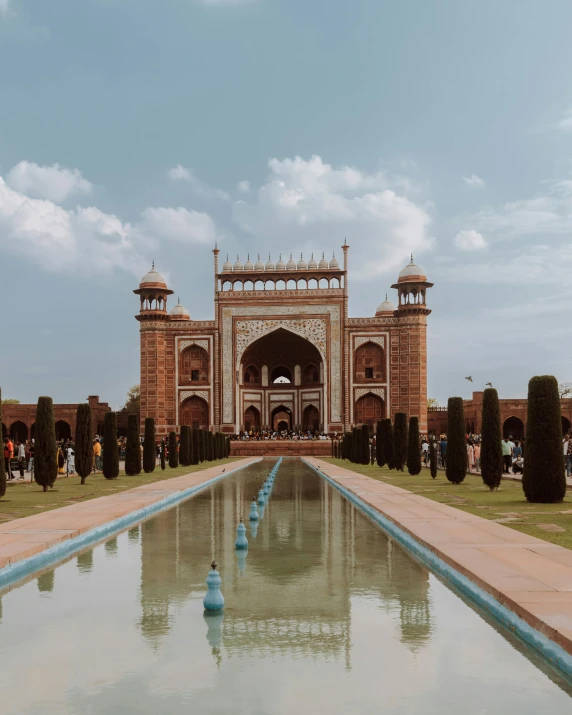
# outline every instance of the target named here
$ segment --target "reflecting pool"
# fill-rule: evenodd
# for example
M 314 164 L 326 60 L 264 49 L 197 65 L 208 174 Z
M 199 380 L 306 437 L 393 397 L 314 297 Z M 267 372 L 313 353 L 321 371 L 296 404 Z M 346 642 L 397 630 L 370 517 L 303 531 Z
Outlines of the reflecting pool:
M 299 460 L 284 460 L 254 534 L 248 519 L 249 505 L 274 463 L 267 460 L 230 476 L 193 498 L 11 590 L 0 594 L 0 712 L 7 714 L 195 713 L 199 715 L 386 714 L 408 715 L 505 713 L 557 715 L 572 711 L 569 688 L 517 643 L 511 641 L 418 563 Z M 225 600 L 224 615 L 204 616 L 202 602 L 209 565 L 216 558 Z M 235 551 L 236 526 L 241 515 L 245 517 L 249 546 L 247 554 Z

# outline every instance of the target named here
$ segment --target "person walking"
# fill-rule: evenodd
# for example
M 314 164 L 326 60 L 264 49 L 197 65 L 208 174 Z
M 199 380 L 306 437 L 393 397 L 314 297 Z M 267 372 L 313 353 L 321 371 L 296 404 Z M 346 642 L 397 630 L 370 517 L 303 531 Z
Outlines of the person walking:
M 503 473 L 510 473 L 510 468 L 512 464 L 512 450 L 511 443 L 508 437 L 505 437 L 502 443 L 503 470 Z

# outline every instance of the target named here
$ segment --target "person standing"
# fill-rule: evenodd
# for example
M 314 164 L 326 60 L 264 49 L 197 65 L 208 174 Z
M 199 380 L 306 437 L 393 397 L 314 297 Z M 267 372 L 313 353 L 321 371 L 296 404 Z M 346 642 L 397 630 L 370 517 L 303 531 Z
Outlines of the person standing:
M 447 440 L 446 435 L 443 435 L 441 439 L 439 447 L 440 451 L 442 466 L 444 469 L 446 466 Z
M 17 440 L 16 447 L 16 456 L 18 461 L 19 475 L 20 473 L 19 479 L 24 479 L 25 473 L 26 462 L 25 447 L 24 443 Z
M 565 459 L 566 467 L 566 474 L 569 479 L 572 473 L 572 439 L 570 439 L 570 435 L 568 435 L 568 439 L 566 447 L 566 455 Z
M 67 467 L 68 475 L 75 473 L 75 454 L 71 441 L 67 446 Z
M 481 468 L 481 446 L 479 442 L 474 443 L 474 452 L 475 472 L 479 472 Z
M 8 480 L 12 480 L 13 476 L 11 470 L 11 461 L 13 457 L 14 453 L 14 447 L 10 437 L 8 435 L 4 440 L 4 454 L 5 472 Z
M 474 471 L 475 465 L 475 459 L 474 446 L 472 441 L 469 441 L 467 445 L 467 457 L 468 471 L 470 472 Z
M 101 443 L 97 437 L 94 442 L 93 450 L 94 458 L 94 471 L 101 471 L 101 450 L 102 452 Z
M 511 444 L 508 437 L 505 437 L 502 443 L 503 470 L 503 473 L 510 473 L 510 468 L 512 464 L 512 451 Z

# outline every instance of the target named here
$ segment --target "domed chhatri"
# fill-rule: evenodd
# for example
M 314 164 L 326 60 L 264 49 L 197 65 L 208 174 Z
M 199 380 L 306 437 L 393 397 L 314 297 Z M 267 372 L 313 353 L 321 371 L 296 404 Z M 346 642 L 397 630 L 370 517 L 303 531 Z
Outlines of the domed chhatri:
M 389 300 L 386 293 L 385 299 L 377 308 L 375 315 L 377 316 L 389 314 L 393 314 L 396 309 L 395 305 Z
M 171 310 L 169 315 L 170 315 L 171 320 L 190 320 L 190 315 L 186 308 L 180 304 L 180 299 L 178 299 L 178 303 Z
M 244 270 L 245 272 L 254 270 L 254 267 L 251 261 L 250 260 L 249 253 L 247 256 L 247 261 L 244 265 Z
M 237 254 L 237 259 L 233 267 L 233 271 L 236 272 L 240 272 L 244 270 L 243 265 L 240 261 L 239 257 Z
M 225 263 L 223 265 L 223 272 L 232 272 L 232 265 L 230 261 L 229 262 L 228 254 L 227 254 Z
M 254 266 L 254 270 L 257 271 L 264 271 L 265 269 L 264 263 L 262 262 L 260 258 L 260 254 L 258 254 L 258 258 L 257 261 Z
M 248 541 L 246 537 L 246 527 L 244 524 L 242 517 L 241 516 L 237 529 L 237 537 L 235 543 L 235 548 L 238 550 L 243 550 L 248 548 Z
M 220 588 L 222 580 L 218 571 L 216 562 L 214 560 L 211 564 L 211 570 L 208 575 L 206 581 L 208 589 L 203 601 L 203 605 L 206 611 L 213 612 L 222 610 L 224 606 L 224 598 Z
M 151 270 L 144 276 L 142 278 L 140 282 L 140 287 L 155 287 L 166 288 L 167 286 L 166 280 L 163 275 L 156 271 L 154 265 L 154 261 L 153 261 Z
M 290 258 L 287 263 L 286 266 L 286 270 L 295 270 L 296 268 L 296 264 L 294 260 L 293 259 L 292 254 L 290 254 Z
M 298 270 L 305 270 L 307 269 L 307 265 L 303 258 L 303 254 L 301 254 L 300 259 L 298 262 L 297 267 Z
M 276 270 L 285 270 L 286 268 L 286 266 L 282 258 L 282 256 L 280 253 L 278 262 L 276 264 Z
M 257 521 L 259 520 L 259 516 L 257 508 L 256 498 L 253 498 L 251 505 L 249 517 L 250 522 L 251 521 Z
M 328 261 L 325 259 L 325 255 L 326 254 L 322 253 L 322 257 L 319 263 L 318 268 L 321 269 L 328 269 L 329 267 Z
M 333 254 L 331 261 L 330 259 L 329 268 L 332 269 L 339 270 L 340 267 L 338 262 L 335 256 L 335 254 Z
M 273 271 L 275 270 L 275 266 L 271 258 L 270 253 L 265 268 L 266 271 Z
M 313 270 L 317 269 L 318 265 L 315 259 L 314 260 L 314 255 L 312 252 L 310 261 L 308 263 L 308 268 L 309 270 Z
M 411 254 L 411 259 L 409 264 L 403 268 L 399 274 L 398 282 L 406 281 L 414 279 L 419 279 L 426 280 L 426 274 L 423 268 L 415 264 L 413 258 L 413 254 Z

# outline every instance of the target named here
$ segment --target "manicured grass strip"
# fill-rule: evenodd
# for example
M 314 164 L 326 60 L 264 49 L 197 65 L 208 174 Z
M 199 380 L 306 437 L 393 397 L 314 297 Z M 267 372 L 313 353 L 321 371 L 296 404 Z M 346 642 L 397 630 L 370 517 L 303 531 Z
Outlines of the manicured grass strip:
M 174 468 L 168 468 L 163 471 L 158 466 L 153 473 L 141 473 L 135 476 L 126 476 L 124 471 L 120 471 L 119 478 L 111 480 L 105 479 L 101 473 L 93 474 L 87 477 L 85 485 L 80 485 L 80 479 L 77 475 L 68 477 L 58 477 L 52 489 L 45 493 L 37 484 L 9 482 L 5 497 L 0 500 L 0 523 L 1 523 L 100 497 L 107 496 L 143 485 L 156 483 L 216 466 L 220 466 L 237 461 L 237 458 L 227 458 L 213 462 L 207 462 L 197 465 Z
M 429 470 L 424 468 L 419 475 L 413 476 L 383 467 L 356 464 L 332 458 L 319 458 L 322 460 L 369 477 L 392 484 L 430 499 L 502 524 L 513 529 L 536 537 L 557 545 L 572 549 L 572 496 L 569 491 L 560 504 L 532 504 L 527 502 L 520 482 L 503 480 L 498 491 L 491 492 L 484 484 L 480 475 L 468 475 L 460 485 L 452 484 L 447 480 L 443 471 L 439 470 L 436 479 L 431 478 Z

